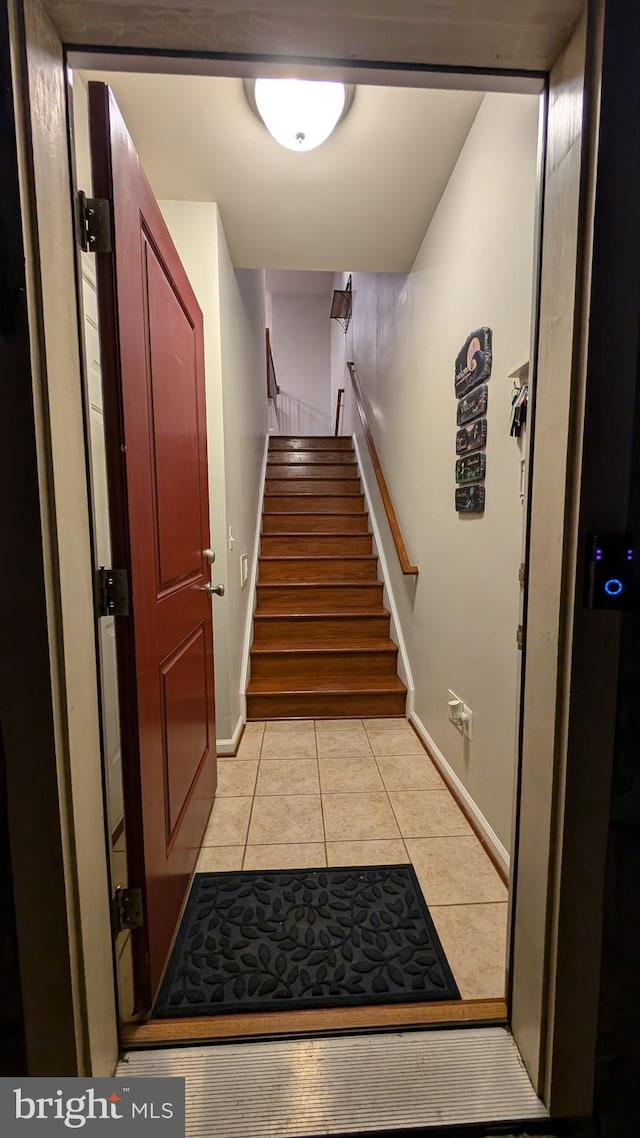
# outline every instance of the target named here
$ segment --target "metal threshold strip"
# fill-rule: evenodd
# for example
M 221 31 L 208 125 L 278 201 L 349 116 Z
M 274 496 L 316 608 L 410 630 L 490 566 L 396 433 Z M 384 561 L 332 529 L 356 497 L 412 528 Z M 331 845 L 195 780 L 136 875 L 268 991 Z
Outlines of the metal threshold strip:
M 505 1028 L 463 1028 L 310 1040 L 306 1039 L 148 1050 L 126 1053 L 117 1068 L 117 1076 L 185 1076 L 186 1082 L 187 1138 L 315 1138 L 320 1135 L 361 1134 L 417 1128 L 427 1130 L 444 1126 L 535 1121 L 549 1116 L 535 1093 L 512 1037 Z

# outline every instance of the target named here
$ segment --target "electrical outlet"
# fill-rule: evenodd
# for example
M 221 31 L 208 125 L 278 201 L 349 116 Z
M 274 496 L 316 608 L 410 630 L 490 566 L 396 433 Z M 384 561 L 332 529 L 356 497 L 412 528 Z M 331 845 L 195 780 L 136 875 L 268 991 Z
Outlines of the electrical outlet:
M 247 583 L 249 571 L 248 564 L 248 555 L 245 554 L 240 557 L 240 579 L 241 587 L 245 587 Z
M 473 714 L 471 710 L 457 694 L 449 689 L 447 693 L 448 709 L 448 717 L 450 721 L 463 736 L 471 741 L 472 738 L 472 724 Z

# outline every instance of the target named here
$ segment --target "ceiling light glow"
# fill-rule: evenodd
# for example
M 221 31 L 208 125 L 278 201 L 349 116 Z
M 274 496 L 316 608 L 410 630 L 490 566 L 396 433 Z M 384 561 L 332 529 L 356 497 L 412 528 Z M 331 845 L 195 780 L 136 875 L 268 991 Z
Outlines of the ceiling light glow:
M 334 130 L 345 109 L 346 92 L 344 83 L 290 79 L 258 79 L 255 83 L 255 101 L 259 114 L 272 136 L 282 145 L 290 150 L 309 151 L 321 145 Z

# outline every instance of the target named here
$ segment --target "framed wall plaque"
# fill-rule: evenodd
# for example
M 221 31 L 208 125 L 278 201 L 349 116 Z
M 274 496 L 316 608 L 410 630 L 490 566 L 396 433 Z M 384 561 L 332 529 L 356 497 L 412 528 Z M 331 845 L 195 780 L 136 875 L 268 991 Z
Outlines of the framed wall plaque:
M 488 388 L 486 384 L 481 384 L 459 401 L 457 412 L 457 425 L 460 426 L 473 419 L 486 413 L 488 402 Z
M 466 486 L 457 487 L 455 491 L 455 508 L 458 513 L 467 514 L 476 514 L 484 512 L 485 502 L 485 488 L 483 484 L 471 484 Z
M 487 435 L 487 420 L 484 418 L 475 421 L 469 425 L 458 430 L 456 437 L 456 455 L 463 455 L 481 448 L 486 445 Z
M 455 360 L 455 390 L 457 398 L 460 399 L 479 384 L 488 380 L 491 374 L 492 364 L 492 333 L 490 327 L 481 327 L 470 333 Z
M 486 469 L 486 457 L 485 453 L 476 453 L 466 457 L 460 458 L 456 461 L 455 474 L 456 483 L 465 483 L 482 481 L 485 477 Z

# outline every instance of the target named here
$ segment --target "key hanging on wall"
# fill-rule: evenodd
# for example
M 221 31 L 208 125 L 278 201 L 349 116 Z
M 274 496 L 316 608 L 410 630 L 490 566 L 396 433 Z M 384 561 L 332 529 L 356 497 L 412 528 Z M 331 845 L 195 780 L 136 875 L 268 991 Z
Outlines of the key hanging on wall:
M 512 397 L 512 405 L 510 431 L 510 436 L 519 438 L 526 421 L 528 402 L 528 384 L 525 384 L 520 387 L 515 388 Z

